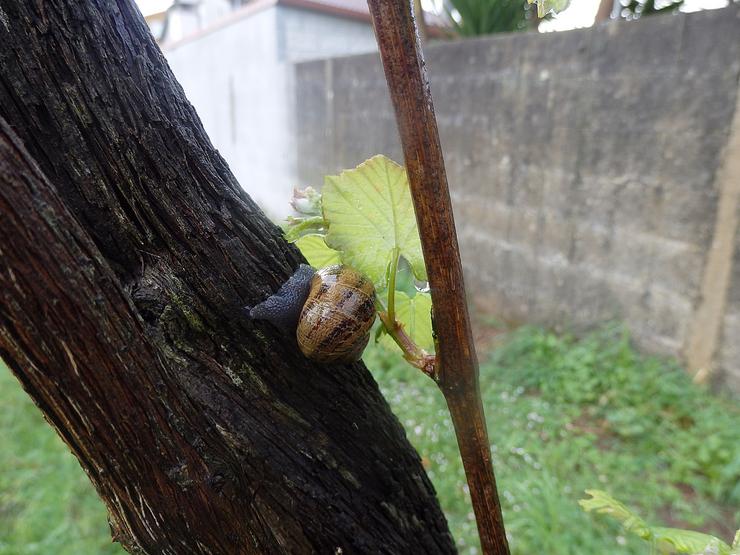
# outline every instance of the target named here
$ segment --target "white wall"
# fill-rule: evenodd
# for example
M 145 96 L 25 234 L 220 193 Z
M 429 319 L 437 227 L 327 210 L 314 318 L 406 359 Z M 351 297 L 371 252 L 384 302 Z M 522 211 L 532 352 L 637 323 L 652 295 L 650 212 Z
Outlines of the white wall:
M 293 84 L 293 61 L 368 51 L 375 48 L 374 34 L 369 24 L 282 6 L 271 6 L 190 40 L 185 40 L 164 51 L 172 69 L 198 113 L 209 136 L 247 192 L 274 220 L 283 219 L 290 211 L 288 203 L 293 187 L 304 186 L 297 181 L 295 122 L 296 99 Z
M 279 54 L 284 61 L 295 62 L 370 52 L 377 49 L 374 34 L 370 23 L 331 16 L 313 11 L 282 6 L 278 6 L 278 46 Z

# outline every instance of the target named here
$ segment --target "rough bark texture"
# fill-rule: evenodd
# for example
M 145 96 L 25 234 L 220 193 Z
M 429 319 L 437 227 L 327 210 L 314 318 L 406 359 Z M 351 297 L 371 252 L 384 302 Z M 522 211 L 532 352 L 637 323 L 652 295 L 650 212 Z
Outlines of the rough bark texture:
M 19 135 L 28 153 L 6 125 L 0 135 L 0 354 L 81 462 L 108 507 L 114 536 L 132 553 L 313 553 L 447 553 L 455 551 L 431 486 L 417 457 L 363 365 L 316 365 L 303 358 L 293 341 L 268 324 L 248 321 L 240 311 L 273 293 L 302 260 L 239 187 L 208 139 L 131 1 L 52 1 L 0 0 L 0 113 Z

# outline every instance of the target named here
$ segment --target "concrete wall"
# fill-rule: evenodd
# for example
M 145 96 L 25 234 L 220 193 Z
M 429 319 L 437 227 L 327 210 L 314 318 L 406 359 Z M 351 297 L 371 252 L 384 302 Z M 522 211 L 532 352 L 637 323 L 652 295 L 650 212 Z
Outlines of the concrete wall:
M 198 113 L 213 143 L 228 162 L 236 177 L 254 200 L 273 218 L 279 219 L 288 214 L 291 191 L 297 185 L 293 71 L 293 62 L 319 57 L 370 51 L 376 48 L 373 32 L 369 24 L 301 9 L 262 2 L 259 9 L 247 6 L 189 38 L 164 47 L 164 52 L 172 69 Z
M 426 57 L 449 177 L 468 288 L 475 304 L 509 319 L 580 330 L 613 318 L 628 322 L 639 345 L 652 352 L 686 356 L 698 371 L 713 361 L 732 390 L 740 392 L 740 242 L 737 230 L 737 199 L 722 193 L 721 169 L 740 157 L 739 147 L 729 147 L 740 72 L 740 8 L 735 7 L 689 15 L 647 17 L 639 22 L 609 23 L 598 28 L 546 35 L 520 34 L 428 45 Z M 321 184 L 322 176 L 356 164 L 374 154 L 382 152 L 402 161 L 394 120 L 377 54 L 302 63 L 296 67 L 298 171 L 303 184 Z M 723 281 L 707 274 L 709 253 L 717 250 L 719 198 L 724 198 L 723 237 L 734 237 L 736 248 L 719 252 L 710 268 L 730 276 Z M 690 352 L 707 345 L 711 347 L 708 359 Z M 702 310 L 701 327 L 693 324 Z

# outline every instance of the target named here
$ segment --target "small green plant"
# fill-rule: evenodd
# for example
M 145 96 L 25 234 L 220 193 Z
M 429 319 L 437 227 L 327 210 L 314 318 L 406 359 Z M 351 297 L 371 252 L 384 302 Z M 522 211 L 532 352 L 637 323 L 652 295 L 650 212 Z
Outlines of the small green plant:
M 555 13 L 563 10 L 569 5 L 569 0 L 450 0 L 445 5 L 445 9 L 454 29 L 458 35 L 466 37 L 484 35 L 497 33 L 521 31 L 527 29 L 534 15 L 527 5 L 536 4 L 537 18 L 542 19 L 549 13 Z
M 520 31 L 527 28 L 527 19 L 526 2 L 522 0 L 452 0 L 445 6 L 448 16 L 456 32 L 461 36 L 476 36 L 496 33 Z
M 377 310 L 382 325 L 377 328 L 376 340 L 385 334 L 400 348 L 405 360 L 431 376 L 434 371 L 433 341 L 431 319 L 431 297 L 426 288 L 426 272 L 417 225 L 405 170 L 390 159 L 379 155 L 364 162 L 355 168 L 327 177 L 321 194 L 310 188 L 295 192 L 292 205 L 301 216 L 289 218 L 286 238 L 296 244 L 312 266 L 320 268 L 330 264 L 341 263 L 349 265 L 372 280 L 378 293 Z M 409 287 L 409 278 L 416 280 L 418 287 Z
M 649 525 L 635 513 L 605 492 L 598 490 L 585 490 L 592 498 L 580 500 L 579 503 L 585 511 L 605 514 L 621 523 L 624 529 L 649 543 L 652 549 L 658 552 L 668 554 L 708 555 L 740 555 L 740 529 L 736 532 L 732 547 L 715 536 L 690 530 L 676 528 L 658 527 Z

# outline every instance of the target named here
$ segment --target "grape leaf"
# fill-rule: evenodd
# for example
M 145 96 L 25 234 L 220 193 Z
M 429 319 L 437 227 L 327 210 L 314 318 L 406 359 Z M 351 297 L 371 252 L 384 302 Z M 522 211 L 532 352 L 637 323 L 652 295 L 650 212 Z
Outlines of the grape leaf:
M 407 260 L 417 278 L 421 280 L 427 280 L 416 221 L 405 169 L 388 158 L 379 155 L 368 160 L 351 170 L 346 170 L 337 176 L 326 176 L 322 195 L 323 215 L 329 226 L 326 241 L 327 245 L 341 252 L 343 261 L 369 277 L 379 289 L 384 286 L 386 270 L 392 250 L 398 246 L 401 255 Z
M 397 321 L 403 324 L 405 333 L 419 346 L 429 352 L 434 352 L 434 343 L 432 333 L 431 311 L 432 305 L 430 293 L 418 293 L 412 297 L 401 291 L 395 291 L 395 317 Z M 397 348 L 395 343 L 389 335 L 385 334 L 380 339 L 382 345 L 391 348 Z
M 731 547 L 714 536 L 693 531 L 673 528 L 653 527 L 649 526 L 639 516 L 605 492 L 598 490 L 585 490 L 593 498 L 580 500 L 579 503 L 584 510 L 606 514 L 621 522 L 624 529 L 643 539 L 652 543 L 665 551 L 693 555 L 731 555 Z
M 295 241 L 296 245 L 307 260 L 309 264 L 315 268 L 323 268 L 335 264 L 341 263 L 341 257 L 339 252 L 328 247 L 325 242 L 323 237 L 319 235 L 305 235 Z
M 665 551 L 691 555 L 730 555 L 731 547 L 714 536 L 690 530 L 671 528 L 654 527 L 653 529 L 653 539 L 657 546 Z
M 613 498 L 606 492 L 599 490 L 587 490 L 584 492 L 593 497 L 590 499 L 585 499 L 577 501 L 586 512 L 594 511 L 608 515 L 622 523 L 623 527 L 627 530 L 644 539 L 648 539 L 651 535 L 651 531 L 648 525 L 636 514 L 628 509 L 625 505 Z

